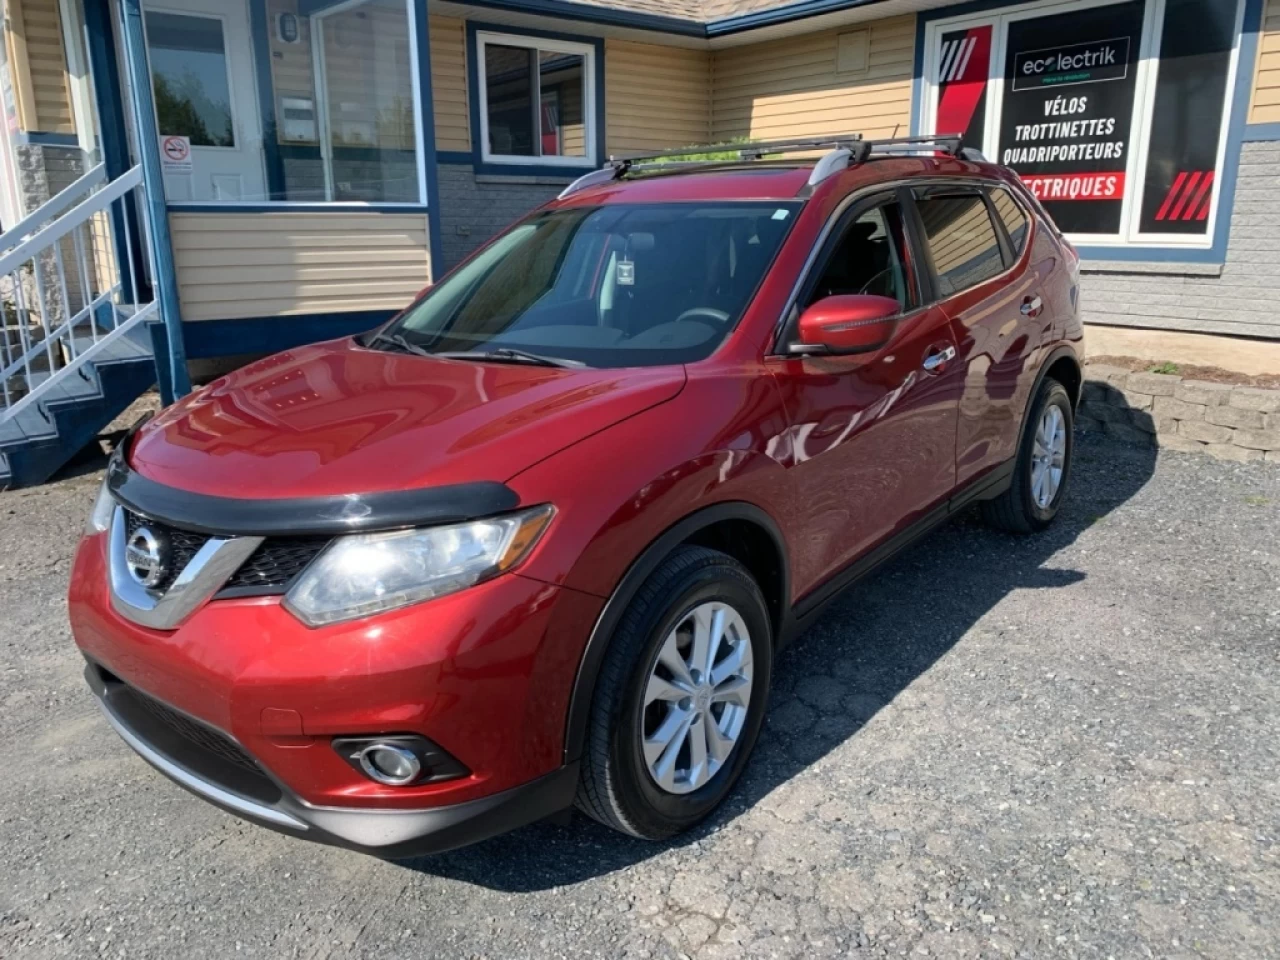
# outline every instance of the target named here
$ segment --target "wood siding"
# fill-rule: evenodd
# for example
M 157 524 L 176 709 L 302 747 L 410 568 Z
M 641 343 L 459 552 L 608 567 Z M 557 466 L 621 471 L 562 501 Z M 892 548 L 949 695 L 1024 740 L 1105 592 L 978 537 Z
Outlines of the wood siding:
M 422 214 L 286 213 L 191 213 L 173 213 L 170 218 L 183 320 L 190 321 L 399 308 L 408 303 L 430 278 L 426 216 Z
M 612 154 L 707 143 L 711 135 L 710 53 L 704 51 L 607 39 L 605 49 L 606 151 Z
M 471 150 L 467 69 L 466 36 L 464 20 L 433 15 L 429 19 L 431 66 L 436 142 L 437 150 L 466 152 Z
M 735 138 L 772 139 L 861 131 L 871 137 L 909 134 L 916 21 L 913 15 L 870 23 L 870 55 L 866 71 L 845 74 L 837 71 L 838 30 L 829 30 L 780 40 L 716 51 L 712 58 L 712 140 L 719 142 Z
M 1280 0 L 1267 0 L 1259 36 L 1259 50 L 1248 122 L 1253 123 L 1280 123 Z
M 6 31 L 11 70 L 21 126 L 26 131 L 71 134 L 75 131 L 57 0 L 8 0 L 10 31 Z

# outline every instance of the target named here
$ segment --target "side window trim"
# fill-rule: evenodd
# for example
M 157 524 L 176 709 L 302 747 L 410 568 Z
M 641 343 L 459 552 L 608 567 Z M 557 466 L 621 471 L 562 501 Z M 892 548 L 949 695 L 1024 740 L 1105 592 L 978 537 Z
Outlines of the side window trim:
M 943 302 L 1003 277 L 1012 271 L 1017 264 L 1007 262 L 1009 248 L 1002 224 L 987 195 L 990 184 L 961 181 L 952 181 L 913 188 L 905 187 L 912 200 L 913 220 L 918 224 L 921 252 L 928 266 L 928 273 L 933 290 L 934 299 L 930 303 Z M 1000 251 L 1002 270 L 997 274 L 948 294 L 943 292 L 939 274 L 928 242 L 927 235 L 916 201 L 955 196 L 967 196 L 979 198 L 986 211 Z
M 982 189 L 980 193 L 997 238 L 1001 253 L 1001 259 L 1005 271 L 1013 268 L 1017 264 L 1018 255 L 1014 250 L 1003 219 L 994 205 L 989 189 Z

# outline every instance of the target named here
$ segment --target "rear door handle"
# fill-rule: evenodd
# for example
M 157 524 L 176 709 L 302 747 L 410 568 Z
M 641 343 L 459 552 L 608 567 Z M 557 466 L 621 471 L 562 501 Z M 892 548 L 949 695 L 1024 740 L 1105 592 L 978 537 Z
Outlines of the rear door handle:
M 1035 296 L 1026 298 L 1021 305 L 1021 313 L 1025 316 L 1033 318 L 1037 317 L 1043 312 L 1043 302 L 1041 297 L 1037 295 Z
M 930 374 L 939 373 L 958 355 L 955 347 L 949 345 L 944 348 L 925 357 L 922 366 L 925 372 Z

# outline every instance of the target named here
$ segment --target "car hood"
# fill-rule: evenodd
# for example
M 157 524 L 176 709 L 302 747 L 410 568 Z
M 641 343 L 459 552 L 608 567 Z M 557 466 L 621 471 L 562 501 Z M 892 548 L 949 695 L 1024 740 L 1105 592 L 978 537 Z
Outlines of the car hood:
M 129 451 L 131 467 L 154 481 L 193 492 L 237 498 L 281 498 L 378 492 L 483 480 L 505 481 L 520 471 L 587 436 L 676 396 L 686 382 L 683 367 L 572 369 L 440 359 L 365 349 L 349 339 L 291 350 L 251 364 L 193 394 L 159 414 L 139 432 Z

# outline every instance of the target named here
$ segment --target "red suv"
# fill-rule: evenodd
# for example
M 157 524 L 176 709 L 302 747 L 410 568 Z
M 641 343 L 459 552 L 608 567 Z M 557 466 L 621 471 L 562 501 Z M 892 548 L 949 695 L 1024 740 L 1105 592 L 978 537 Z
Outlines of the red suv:
M 625 160 L 588 176 L 490 242 L 377 332 L 289 351 L 252 364 L 197 391 L 136 430 L 114 456 L 71 574 L 70 618 L 92 688 L 111 723 L 134 750 L 185 788 L 247 819 L 302 837 L 395 858 L 454 847 L 572 807 L 636 837 L 667 838 L 709 815 L 740 776 L 763 724 L 774 657 L 839 591 L 971 502 L 1000 529 L 1030 534 L 1052 522 L 1067 488 L 1082 367 L 1077 257 L 1014 174 L 942 142 L 848 140 L 817 161 L 786 158 L 814 142 L 745 148 L 740 162 L 695 165 Z

